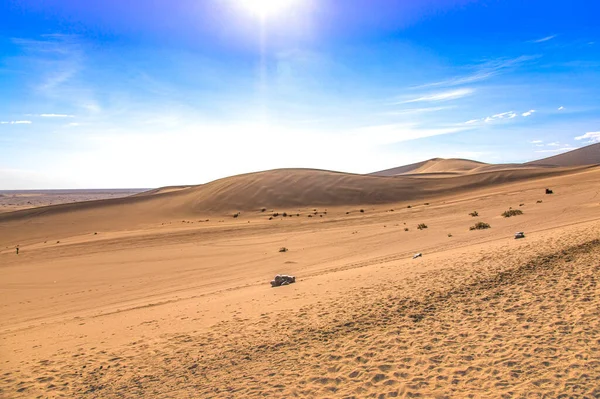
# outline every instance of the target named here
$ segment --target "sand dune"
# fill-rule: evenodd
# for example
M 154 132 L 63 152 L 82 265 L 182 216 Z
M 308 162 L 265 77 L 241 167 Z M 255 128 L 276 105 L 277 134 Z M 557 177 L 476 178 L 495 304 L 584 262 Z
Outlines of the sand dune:
M 527 163 L 527 165 L 532 165 L 539 166 L 543 165 L 556 166 L 572 166 L 589 165 L 600 164 L 600 143 L 598 143 L 561 154 Z
M 370 205 L 363 214 L 355 207 L 317 208 L 318 218 L 312 208 L 303 210 L 300 217 L 269 219 L 260 212 L 220 221 L 179 223 L 118 230 L 119 221 L 113 220 L 115 231 L 79 236 L 75 216 L 61 244 L 38 242 L 24 245 L 18 257 L 12 248 L 0 250 L 2 304 L 0 308 L 0 396 L 14 398 L 44 397 L 95 398 L 145 397 L 172 398 L 207 397 L 484 397 L 532 395 L 554 397 L 596 397 L 600 364 L 593 357 L 600 341 L 597 286 L 600 226 L 599 168 L 588 168 L 562 175 L 545 175 L 438 196 L 428 204 Z M 295 285 L 272 290 L 268 283 L 275 273 L 289 273 L 299 277 Z M 54 235 L 54 227 L 34 218 L 11 228 L 29 231 L 28 222 Z M 468 230 L 475 221 L 489 222 L 493 228 L 479 232 Z M 523 210 L 525 214 L 507 219 L 499 215 L 510 207 Z M 514 231 L 526 231 L 526 239 L 514 240 Z M 543 194 L 546 186 L 554 188 L 554 195 Z M 416 230 L 418 223 L 427 223 L 428 229 Z M 414 252 L 422 252 L 424 257 L 412 260 Z M 277 251 L 282 245 L 290 249 L 285 254 Z M 477 219 L 467 214 L 478 209 Z
M 91 201 L 30 209 L 10 213 L 0 214 L 0 246 L 13 246 L 30 242 L 48 241 L 75 234 L 82 235 L 103 231 L 140 228 L 183 219 L 195 221 L 213 217 L 230 218 L 239 211 L 259 214 L 263 208 L 296 214 L 299 209 L 314 207 L 355 207 L 382 204 L 422 202 L 450 192 L 457 194 L 468 190 L 518 181 L 574 173 L 586 168 L 529 168 L 494 171 L 454 176 L 453 178 L 408 176 L 388 177 L 357 175 L 317 170 L 283 169 L 236 176 L 218 180 L 207 184 L 174 190 L 156 190 L 147 194 L 99 201 Z M 52 226 L 49 230 L 40 226 Z
M 198 186 L 159 189 L 132 197 L 37 208 L 0 215 L 0 398 L 106 398 L 357 397 L 489 398 L 508 397 L 599 397 L 600 362 L 595 355 L 600 349 L 600 297 L 597 292 L 600 267 L 600 167 L 506 166 L 440 162 L 420 165 L 421 173 L 386 177 L 308 170 L 276 170 L 233 177 Z M 269 281 L 276 273 L 296 275 L 296 284 L 271 289 Z M 490 230 L 469 230 L 477 221 L 491 224 Z M 510 208 L 524 212 L 506 219 L 500 215 Z M 525 231 L 524 239 L 514 240 L 515 231 Z M 555 192 L 546 196 L 546 186 Z
M 546 158 L 522 164 L 490 164 L 464 159 L 450 159 L 436 158 L 421 162 L 371 173 L 371 175 L 378 176 L 421 175 L 449 175 L 482 173 L 494 171 L 511 170 L 535 167 L 569 167 L 600 164 L 600 143 L 594 144 L 561 154 Z
M 378 176 L 394 176 L 411 174 L 458 174 L 471 171 L 487 164 L 480 162 L 463 159 L 451 159 L 435 158 L 426 161 L 372 173 L 371 175 Z

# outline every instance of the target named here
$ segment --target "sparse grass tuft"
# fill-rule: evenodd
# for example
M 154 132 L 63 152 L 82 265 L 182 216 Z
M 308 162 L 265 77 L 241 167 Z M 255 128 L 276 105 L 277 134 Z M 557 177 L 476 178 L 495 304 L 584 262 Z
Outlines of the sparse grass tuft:
M 279 252 L 286 252 L 289 250 L 285 247 L 281 247 L 279 250 Z
M 505 217 L 506 218 L 513 216 L 520 215 L 524 213 L 520 210 L 516 209 L 510 209 L 510 210 L 503 212 L 501 216 Z
M 428 226 L 426 224 L 422 223 L 420 223 L 417 228 L 420 230 L 422 230 L 428 228 Z
M 491 228 L 491 227 L 488 223 L 482 222 L 477 222 L 475 225 L 470 227 L 470 230 L 479 230 Z
M 470 216 L 475 217 L 479 216 L 478 212 L 476 211 L 472 211 L 474 212 L 469 213 Z

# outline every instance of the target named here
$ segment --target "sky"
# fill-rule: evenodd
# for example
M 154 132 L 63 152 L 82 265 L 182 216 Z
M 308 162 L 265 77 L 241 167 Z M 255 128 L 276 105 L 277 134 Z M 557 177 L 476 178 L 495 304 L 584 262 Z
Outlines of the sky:
M 119 0 L 3 0 L 0 5 L 0 189 L 99 188 L 146 188 L 184 184 L 200 184 L 231 175 L 278 168 L 314 168 L 365 174 L 432 158 L 465 158 L 492 163 L 523 162 L 547 157 L 600 141 L 600 5 L 597 1 L 509 0 Z

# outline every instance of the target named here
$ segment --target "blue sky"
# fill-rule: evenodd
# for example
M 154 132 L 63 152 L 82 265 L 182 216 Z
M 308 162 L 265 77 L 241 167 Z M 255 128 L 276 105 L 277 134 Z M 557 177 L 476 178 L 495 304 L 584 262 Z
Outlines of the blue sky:
M 303 167 L 365 173 L 437 157 L 459 157 L 494 163 L 521 162 L 541 158 L 600 141 L 600 4 L 594 1 L 438 0 L 277 0 L 280 9 L 269 11 L 275 0 L 192 0 L 148 1 L 10 0 L 0 3 L 0 189 L 153 187 L 178 184 L 197 184 L 235 174 L 282 167 Z

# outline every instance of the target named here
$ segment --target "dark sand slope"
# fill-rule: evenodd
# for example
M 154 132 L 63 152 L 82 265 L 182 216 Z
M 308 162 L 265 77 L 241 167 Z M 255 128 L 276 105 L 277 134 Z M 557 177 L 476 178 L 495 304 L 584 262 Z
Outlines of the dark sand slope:
M 600 164 L 600 143 L 597 143 L 578 149 L 554 156 L 535 161 L 530 162 L 525 165 L 543 166 L 545 165 L 556 166 L 561 166 L 563 167 L 570 166 L 589 165 Z

